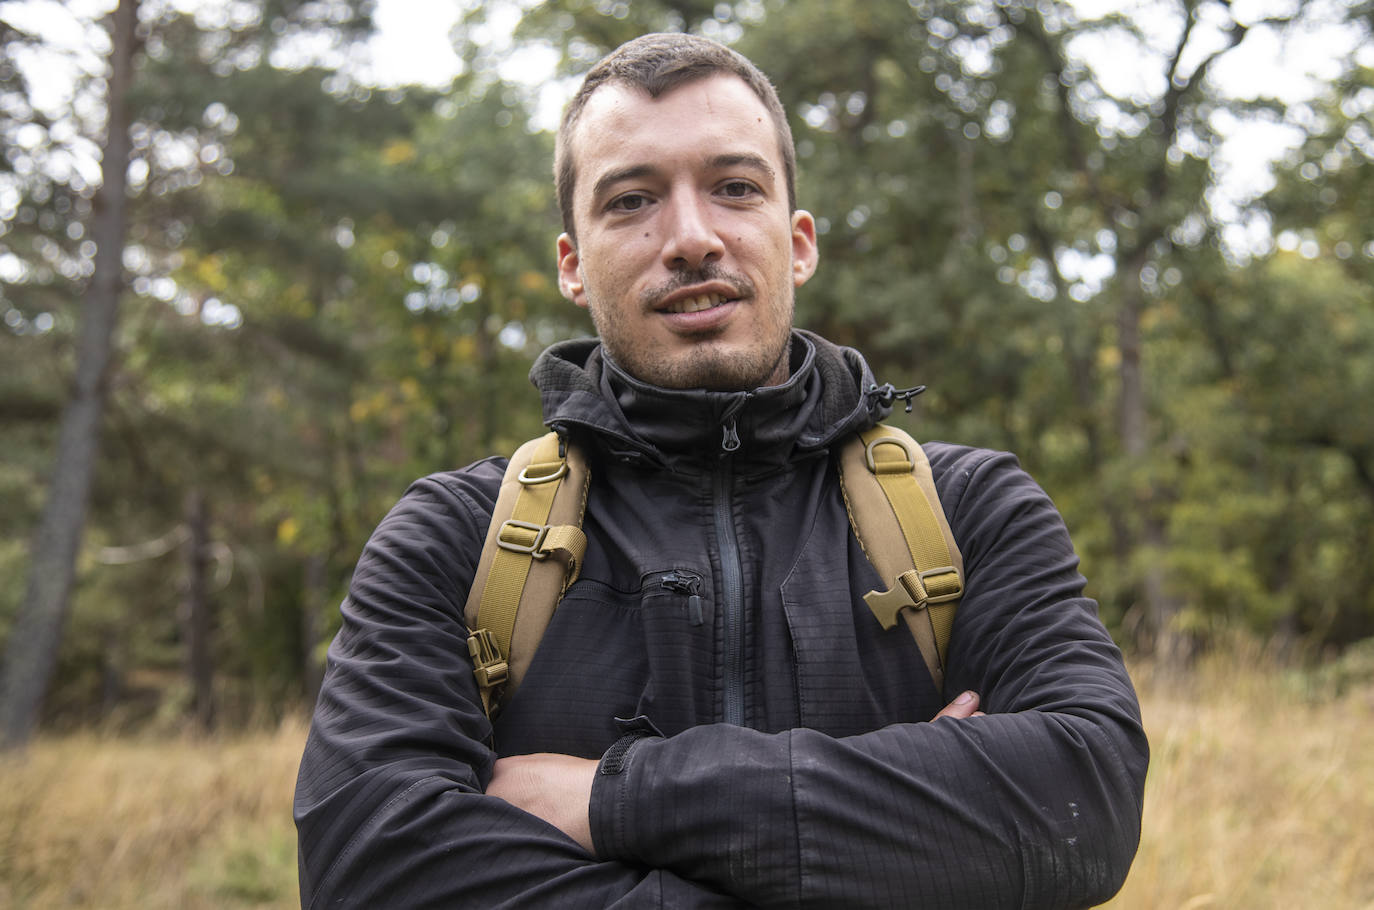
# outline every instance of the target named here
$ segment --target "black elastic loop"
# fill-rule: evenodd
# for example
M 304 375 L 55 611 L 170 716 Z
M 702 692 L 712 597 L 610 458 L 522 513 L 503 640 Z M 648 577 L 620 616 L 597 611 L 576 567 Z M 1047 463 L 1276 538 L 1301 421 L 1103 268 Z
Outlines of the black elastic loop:
M 926 385 L 919 385 L 904 389 L 897 389 L 890 383 L 886 383 L 880 386 L 873 383 L 867 393 L 884 406 L 891 407 L 896 400 L 902 400 L 905 405 L 905 413 L 911 413 L 913 409 L 912 399 L 926 390 Z

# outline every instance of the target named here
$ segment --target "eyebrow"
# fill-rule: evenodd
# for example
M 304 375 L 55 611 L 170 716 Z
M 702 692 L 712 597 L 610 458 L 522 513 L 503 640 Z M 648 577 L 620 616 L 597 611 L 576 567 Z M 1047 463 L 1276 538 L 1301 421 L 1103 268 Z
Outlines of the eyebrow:
M 743 167 L 760 172 L 767 178 L 770 184 L 776 181 L 776 172 L 763 157 L 750 153 L 725 153 L 713 157 L 706 162 L 709 169 L 716 170 Z M 639 164 L 609 171 L 598 178 L 593 186 L 593 199 L 599 199 L 614 185 L 623 181 L 633 180 L 654 175 L 660 170 L 657 166 L 650 164 Z
M 737 167 L 746 167 L 760 172 L 767 177 L 770 183 L 776 180 L 776 172 L 763 157 L 750 153 L 735 153 L 731 154 L 723 154 L 713 157 L 709 162 L 709 166 L 713 169 L 723 169 Z
M 606 173 L 597 179 L 593 187 L 593 199 L 600 199 L 610 187 L 620 182 L 650 176 L 656 172 L 657 168 L 651 165 L 643 164 L 613 170 Z

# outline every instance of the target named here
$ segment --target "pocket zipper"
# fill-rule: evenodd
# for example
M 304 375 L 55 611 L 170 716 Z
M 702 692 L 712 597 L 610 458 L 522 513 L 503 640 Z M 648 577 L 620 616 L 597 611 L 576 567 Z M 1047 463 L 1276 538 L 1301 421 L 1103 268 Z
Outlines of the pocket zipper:
M 688 595 L 687 607 L 689 619 L 692 625 L 699 626 L 704 623 L 700 594 L 701 576 L 687 571 L 675 570 L 667 573 L 660 578 L 660 583 L 665 589 L 675 593 Z

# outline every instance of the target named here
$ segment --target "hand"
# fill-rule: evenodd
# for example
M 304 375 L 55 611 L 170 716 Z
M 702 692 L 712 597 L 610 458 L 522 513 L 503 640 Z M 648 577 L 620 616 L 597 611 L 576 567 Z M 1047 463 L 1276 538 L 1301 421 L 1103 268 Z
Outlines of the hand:
M 486 789 L 487 795 L 495 796 L 554 825 L 574 840 L 590 854 L 594 854 L 590 828 L 590 797 L 598 761 L 553 753 L 501 757 L 495 763 L 492 777 Z
M 967 691 L 957 697 L 937 714 L 932 720 L 937 720 L 944 718 L 964 719 L 965 718 L 986 716 L 984 712 L 977 710 L 980 700 L 977 692 Z
M 554 753 L 530 754 L 497 759 L 486 792 L 540 818 L 564 832 L 590 854 L 594 854 L 590 830 L 590 797 L 598 761 Z M 964 692 L 940 711 L 933 720 L 944 718 L 962 719 L 983 716 L 984 712 L 978 710 L 979 698 L 975 692 Z

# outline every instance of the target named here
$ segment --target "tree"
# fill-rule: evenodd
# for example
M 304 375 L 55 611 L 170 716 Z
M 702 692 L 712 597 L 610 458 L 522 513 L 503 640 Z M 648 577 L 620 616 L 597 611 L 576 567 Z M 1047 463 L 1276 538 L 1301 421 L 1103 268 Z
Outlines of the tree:
M 0 680 L 0 749 L 23 746 L 31 736 L 54 667 L 68 608 L 76 561 L 99 444 L 101 419 L 107 394 L 113 341 L 119 301 L 123 288 L 123 239 L 126 226 L 125 176 L 129 155 L 129 113 L 126 102 L 134 65 L 137 0 L 122 0 L 112 16 L 110 68 L 106 98 L 106 134 L 102 149 L 102 183 L 96 199 L 92 236 L 96 246 L 93 275 L 87 291 L 71 401 L 65 406 L 48 500 L 32 549 L 30 575 L 24 603 L 7 641 L 3 676 Z
M 801 204 L 818 215 L 823 267 L 798 297 L 799 323 L 863 350 L 882 381 L 924 385 L 913 432 L 1015 451 L 1061 504 L 1108 622 L 1144 648 L 1165 632 L 1196 641 L 1233 622 L 1314 642 L 1340 643 L 1369 629 L 1368 572 L 1350 567 L 1367 546 L 1369 445 L 1358 402 L 1367 392 L 1368 107 L 1358 73 L 1311 111 L 1273 99 L 1229 99 L 1208 76 L 1251 37 L 1282 23 L 1232 20 L 1224 5 L 1162 3 L 1139 15 L 1080 19 L 1072 6 L 1015 2 L 880 4 L 841 2 L 584 4 L 567 0 L 528 8 L 516 39 L 559 48 L 562 74 L 578 74 L 611 46 L 651 28 L 687 28 L 733 43 L 776 78 L 798 142 Z M 551 341 L 591 330 L 583 312 L 560 299 L 552 282 L 551 136 L 532 127 L 533 90 L 503 81 L 503 54 L 473 42 L 492 5 L 474 6 L 453 36 L 466 67 L 444 92 L 384 89 L 358 82 L 345 64 L 365 23 L 350 6 L 274 1 L 185 11 L 143 0 L 140 61 L 130 90 L 126 275 L 85 536 L 45 721 L 189 719 L 197 702 L 224 723 L 293 706 L 309 691 L 355 556 L 375 522 L 415 476 L 512 449 L 540 425 L 525 378 L 532 358 Z M 0 34 L 0 278 L 0 417 L 4 540 L 26 536 L 39 519 L 44 475 L 76 356 L 74 298 L 94 269 L 91 209 L 98 102 L 73 119 L 30 109 L 22 59 L 32 41 L 13 28 Z M 1222 240 L 1232 229 L 1210 203 L 1219 123 L 1227 117 L 1290 118 L 1312 137 L 1246 218 L 1275 217 L 1281 250 L 1243 256 Z M 1094 62 L 1094 41 L 1128 47 L 1148 62 L 1144 87 L 1119 89 Z M 21 547 L 0 543 L 0 598 L 0 627 L 17 613 Z M 208 625 L 181 625 L 176 610 L 187 597 L 212 609 Z M 192 516 L 198 490 L 210 519 L 190 550 Z
M 185 102 L 234 71 L 286 47 L 293 59 L 301 53 L 292 42 L 321 31 L 337 40 L 366 26 L 349 5 L 322 6 L 292 1 L 239 6 L 230 12 L 202 9 L 203 23 L 158 4 L 145 4 L 141 21 L 134 3 L 125 3 L 113 14 L 112 73 L 101 109 L 107 123 L 99 204 L 83 256 L 93 257 L 82 340 L 75 357 L 76 383 L 51 480 L 49 502 L 32 554 L 29 591 L 8 637 L 3 693 L 4 742 L 18 746 L 30 735 L 57 653 L 71 590 L 88 492 L 96 475 L 96 448 L 103 406 L 114 387 L 116 404 L 137 370 L 115 369 L 111 353 L 117 337 L 114 310 L 124 289 L 124 261 L 134 262 L 136 291 L 142 284 L 146 297 L 151 259 L 169 263 L 186 225 L 176 216 L 177 191 L 196 187 L 213 156 L 186 136 L 172 132 Z M 10 223 L 37 222 L 36 248 L 59 250 L 47 259 L 62 259 L 61 245 L 48 236 L 86 237 L 79 205 L 54 206 L 51 216 L 25 219 L 26 207 Z M 132 79 L 135 55 L 141 48 L 153 62 L 165 56 L 169 46 L 189 48 L 194 63 L 161 84 Z M 36 352 L 25 327 L 40 324 L 43 314 L 31 319 L 18 299 L 7 312 L 11 346 L 31 356 Z M 40 200 L 61 199 L 50 162 L 28 163 L 23 175 L 37 188 L 28 194 Z M 27 279 L 17 290 L 35 298 L 50 270 L 24 267 L 17 257 L 8 260 Z M 30 120 L 20 130 L 42 123 L 40 113 L 15 102 L 5 108 Z M 64 277 L 80 281 L 83 262 L 71 255 L 61 261 Z M 137 242 L 131 251 L 124 242 L 126 211 L 131 211 Z M 148 224 L 155 223 L 167 245 L 148 244 Z M 80 196 L 79 172 L 65 181 L 68 195 Z M 62 329 L 62 322 L 48 317 L 47 325 Z M 115 423 L 125 417 L 116 406 Z M 133 178 L 126 194 L 125 175 Z M 149 314 L 136 311 L 136 322 Z
M 1192 574 L 1174 570 L 1183 550 L 1169 537 L 1174 515 L 1205 495 L 1169 433 L 1184 421 L 1170 371 L 1196 359 L 1196 335 L 1186 349 L 1173 347 L 1180 300 L 1201 299 L 1236 277 L 1209 194 L 1218 179 L 1211 161 L 1222 140 L 1215 125 L 1225 119 L 1284 117 L 1285 100 L 1230 98 L 1210 76 L 1238 48 L 1266 36 L 1280 41 L 1334 15 L 1332 9 L 1308 2 L 1273 18 L 1251 18 L 1223 3 L 1188 0 L 1085 18 L 1072 3 L 926 3 L 882 5 L 791 0 L 785 4 L 647 5 L 593 12 L 575 3 L 546 3 L 529 14 L 517 34 L 565 49 L 565 68 L 572 72 L 645 27 L 686 28 L 730 41 L 772 76 L 792 116 L 802 174 L 801 203 L 819 216 L 823 267 L 799 298 L 799 320 L 837 340 L 859 344 L 880 374 L 931 385 L 919 402 L 924 436 L 941 435 L 1017 451 L 1063 502 L 1110 618 L 1125 620 L 1137 645 L 1168 660 L 1184 658 L 1195 631 Z M 1118 88 L 1099 48 L 1128 49 L 1144 72 L 1136 87 Z M 1359 8 L 1336 9 L 1358 29 Z

